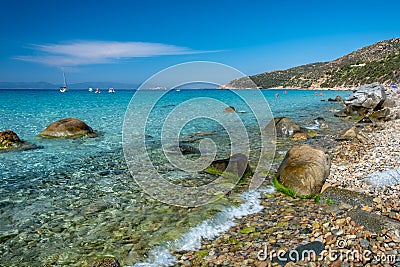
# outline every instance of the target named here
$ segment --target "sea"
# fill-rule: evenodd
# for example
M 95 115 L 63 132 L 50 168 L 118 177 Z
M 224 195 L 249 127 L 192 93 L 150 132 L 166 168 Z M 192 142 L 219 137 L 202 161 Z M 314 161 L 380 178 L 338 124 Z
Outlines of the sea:
M 237 220 L 246 215 L 261 211 L 260 195 L 273 189 L 265 182 L 257 189 L 247 190 L 244 185 L 209 203 L 198 205 L 175 205 L 151 195 L 134 177 L 140 177 L 145 180 L 154 170 L 170 182 L 187 186 L 201 186 L 216 178 L 200 170 L 187 172 L 176 169 L 163 152 L 168 145 L 162 142 L 163 130 L 166 121 L 177 122 L 179 116 L 186 118 L 176 133 L 188 144 L 196 148 L 204 138 L 214 143 L 213 156 L 217 159 L 228 158 L 232 153 L 233 142 L 229 139 L 232 132 L 245 129 L 250 146 L 250 166 L 256 167 L 262 145 L 257 140 L 260 123 L 253 113 L 257 111 L 272 117 L 286 116 L 301 126 L 316 132 L 316 138 L 335 132 L 344 125 L 344 121 L 332 115 L 342 107 L 339 103 L 327 101 L 339 95 L 344 98 L 350 95 L 351 91 L 263 90 L 242 90 L 240 95 L 231 90 L 197 89 L 172 90 L 161 94 L 151 90 L 119 90 L 114 93 L 104 91 L 100 94 L 83 90 L 71 90 L 65 93 L 54 90 L 0 90 L 0 132 L 9 129 L 17 133 L 20 138 L 41 147 L 33 150 L 0 153 L 0 266 L 84 266 L 97 259 L 104 257 L 116 257 L 123 266 L 168 266 L 173 264 L 174 258 L 170 252 L 174 250 L 196 250 L 204 238 L 213 238 L 234 225 Z M 39 139 L 38 134 L 54 121 L 68 117 L 78 118 L 99 132 L 99 136 L 69 139 Z M 270 163 L 275 166 L 293 142 L 286 138 L 274 140 L 276 159 Z M 126 149 L 124 138 L 142 139 L 146 154 L 133 147 Z M 128 166 L 126 151 L 135 155 L 137 161 L 144 159 L 151 161 L 152 171 L 147 164 Z M 224 122 L 230 121 L 229 116 L 235 116 L 234 127 L 226 129 Z M 222 110 L 228 106 L 234 106 L 237 112 L 233 115 Z M 321 129 L 319 118 L 324 118 L 328 127 Z M 127 128 L 127 123 L 134 124 L 134 128 Z M 199 155 L 188 155 L 198 160 Z

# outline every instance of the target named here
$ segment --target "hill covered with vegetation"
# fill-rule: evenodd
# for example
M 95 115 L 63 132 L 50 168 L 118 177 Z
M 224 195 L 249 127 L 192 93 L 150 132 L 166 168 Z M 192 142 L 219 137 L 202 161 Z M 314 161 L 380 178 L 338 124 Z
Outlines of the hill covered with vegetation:
M 267 88 L 303 88 L 307 89 L 322 88 L 352 88 L 366 83 L 379 82 L 384 85 L 400 84 L 400 38 L 395 38 L 389 40 L 381 41 L 372 45 L 364 47 L 345 56 L 339 58 L 330 62 L 319 62 L 300 66 L 284 70 L 273 71 L 255 75 L 249 77 L 258 87 Z M 229 88 L 246 88 L 248 84 L 245 77 L 230 82 L 222 87 Z

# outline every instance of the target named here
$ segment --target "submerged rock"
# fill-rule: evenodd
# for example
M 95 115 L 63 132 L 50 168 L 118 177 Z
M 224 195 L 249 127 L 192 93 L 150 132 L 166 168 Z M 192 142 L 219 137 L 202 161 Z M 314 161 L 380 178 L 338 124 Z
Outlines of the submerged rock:
M 242 178 L 244 176 L 253 174 L 252 173 L 252 171 L 249 165 L 247 157 L 245 155 L 238 153 L 239 154 L 235 154 L 229 158 L 217 160 L 213 161 L 210 165 L 205 171 L 211 174 L 215 174 L 219 175 L 223 173 L 224 172 L 228 172 L 233 174 L 238 177 Z
M 328 128 L 328 125 L 326 121 L 323 117 L 318 117 L 314 119 L 314 121 L 320 129 L 321 128 Z
M 288 137 L 292 136 L 296 133 L 301 132 L 301 127 L 291 120 L 285 117 L 277 117 L 270 121 L 266 127 L 266 129 L 271 129 L 269 128 L 275 126 L 276 131 L 276 135 L 279 137 Z
M 119 267 L 121 266 L 117 259 L 113 258 L 104 258 L 95 261 L 88 265 L 88 267 Z
M 330 158 L 322 148 L 312 147 L 308 145 L 299 145 L 291 148 L 287 153 L 277 172 L 277 176 L 278 182 L 294 191 L 298 195 L 311 195 L 320 193 L 320 192 L 325 181 L 329 174 L 330 168 Z
M 46 129 L 39 134 L 40 137 L 51 138 L 72 138 L 81 137 L 85 136 L 94 137 L 98 135 L 98 131 L 95 131 L 84 122 L 78 119 L 74 118 L 65 118 L 52 123 L 46 128 Z
M 171 150 L 168 152 L 178 153 L 182 153 L 183 155 L 194 154 L 200 154 L 200 150 L 193 146 L 185 144 L 179 144 L 179 146 L 172 146 L 167 149 Z
M 20 151 L 34 149 L 39 148 L 41 147 L 29 143 L 20 139 L 16 133 L 10 130 L 5 130 L 7 131 L 0 132 L 0 152 Z
M 308 122 L 307 126 L 304 128 L 310 129 L 314 129 L 312 130 L 319 129 L 324 129 L 328 128 L 328 125 L 326 121 L 323 117 L 316 117 L 318 118 L 314 118 L 312 121 Z

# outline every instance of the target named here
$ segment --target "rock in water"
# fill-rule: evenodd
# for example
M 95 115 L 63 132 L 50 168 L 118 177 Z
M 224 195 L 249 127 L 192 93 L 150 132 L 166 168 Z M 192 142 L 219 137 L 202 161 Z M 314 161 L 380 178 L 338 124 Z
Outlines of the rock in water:
M 296 133 L 292 136 L 292 140 L 301 140 L 305 141 L 309 138 L 308 137 L 307 133 Z
M 7 131 L 0 132 L 0 153 L 3 152 L 20 151 L 34 149 L 39 148 L 41 147 L 29 143 L 20 139 L 16 133 L 10 130 L 5 130 Z
M 335 117 L 345 117 L 353 115 L 358 114 L 356 110 L 355 109 L 354 111 L 352 106 L 346 106 L 345 108 L 339 111 L 334 114 Z
M 269 128 L 274 126 L 275 124 L 276 134 L 279 137 L 287 137 L 292 136 L 296 133 L 301 132 L 301 127 L 291 120 L 285 117 L 277 117 L 270 121 L 266 127 L 266 129 L 271 129 Z
M 97 136 L 98 133 L 81 120 L 74 118 L 65 118 L 52 123 L 43 131 L 38 135 L 42 137 L 53 138 L 70 138 L 86 136 L 92 137 Z
M 320 193 L 320 192 L 325 181 L 329 174 L 330 168 L 330 158 L 322 148 L 312 147 L 308 145 L 299 145 L 291 148 L 287 153 L 278 170 L 278 181 L 283 185 L 293 190 L 298 195 L 311 195 Z
M 200 150 L 190 145 L 183 144 L 179 144 L 179 146 L 173 146 L 169 147 L 169 152 L 178 153 L 182 153 L 183 155 L 194 154 L 201 154 Z
M 121 266 L 117 259 L 113 258 L 104 258 L 102 259 L 96 260 L 96 261 L 91 263 L 88 267 L 119 267 Z
M 236 112 L 235 108 L 233 106 L 229 106 L 222 111 L 224 112 L 231 113 Z
M 1 149 L 5 149 L 14 148 L 22 144 L 22 140 L 20 139 L 16 133 L 10 130 L 7 130 L 3 132 L 0 132 L 0 147 Z
M 206 169 L 205 171 L 212 174 L 220 174 L 226 171 L 227 172 L 231 173 L 238 177 L 242 178 L 245 174 L 246 175 L 252 174 L 252 171 L 249 165 L 247 157 L 245 155 L 238 153 L 239 154 L 235 154 L 229 158 L 225 159 L 216 160 L 212 162 L 209 168 L 211 168 L 211 171 Z
M 385 88 L 377 82 L 376 83 L 368 84 L 360 86 L 356 90 L 350 97 L 345 100 L 345 104 L 358 107 L 363 107 L 369 109 L 380 109 L 386 98 Z

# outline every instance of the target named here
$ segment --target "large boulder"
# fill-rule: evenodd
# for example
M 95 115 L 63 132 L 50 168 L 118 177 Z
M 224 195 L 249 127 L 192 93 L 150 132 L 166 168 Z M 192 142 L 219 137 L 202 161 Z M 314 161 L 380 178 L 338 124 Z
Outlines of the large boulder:
M 301 132 L 301 127 L 294 122 L 288 118 L 284 117 L 277 117 L 270 121 L 266 127 L 266 129 L 271 129 L 275 124 L 276 134 L 279 137 L 288 137 L 292 136 L 296 133 Z
M 393 116 L 393 111 L 388 109 L 396 106 L 398 102 L 397 95 L 390 92 L 386 90 L 383 86 L 376 82 L 376 83 L 369 84 L 363 85 L 357 88 L 350 97 L 347 98 L 344 102 L 346 106 L 343 110 L 335 114 L 335 116 L 342 117 L 350 116 L 354 115 L 361 116 L 369 116 L 374 119 L 379 120 L 385 120 Z
M 278 170 L 277 177 L 278 182 L 284 186 L 293 190 L 297 196 L 302 196 L 312 195 L 320 193 L 323 185 L 329 174 L 330 168 L 330 158 L 322 148 L 314 147 L 307 145 L 299 145 L 291 148 L 287 153 Z
M 357 88 L 351 96 L 345 100 L 345 104 L 358 107 L 363 107 L 369 109 L 380 109 L 385 101 L 386 99 L 386 95 L 385 88 L 377 82 L 375 83 L 363 85 Z
M 40 137 L 53 138 L 74 138 L 78 137 L 87 136 L 92 137 L 97 136 L 98 133 L 81 120 L 74 118 L 65 118 L 60 120 L 59 120 L 52 123 L 43 131 L 39 134 Z
M 10 130 L 5 130 L 7 131 L 0 132 L 0 153 L 3 152 L 16 151 L 16 150 L 20 151 L 34 149 L 39 147 L 33 144 L 31 144 L 25 141 L 20 139 L 16 133 Z

